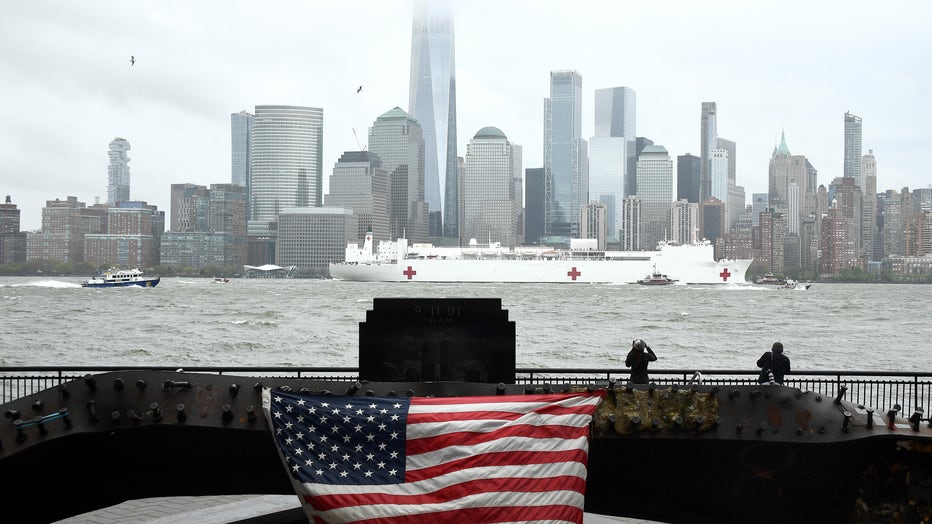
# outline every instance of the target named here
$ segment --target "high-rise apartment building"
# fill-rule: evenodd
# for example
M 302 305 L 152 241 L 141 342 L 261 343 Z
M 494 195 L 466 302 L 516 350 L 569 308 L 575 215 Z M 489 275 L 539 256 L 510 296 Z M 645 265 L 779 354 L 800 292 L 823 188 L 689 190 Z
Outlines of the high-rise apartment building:
M 515 158 L 513 146 L 501 130 L 494 127 L 484 127 L 477 132 L 468 144 L 465 159 L 465 169 L 462 175 L 463 187 L 463 245 L 473 238 L 481 243 L 492 242 L 499 242 L 506 246 L 516 246 L 518 235 L 519 196 L 521 189 L 515 185 L 515 164 L 521 160 Z
M 680 199 L 672 203 L 671 218 L 671 224 L 669 240 L 676 243 L 689 244 L 698 240 L 697 236 L 699 228 L 699 204 L 690 202 L 684 199 Z
M 249 211 L 250 220 L 268 223 L 276 221 L 279 213 L 286 208 L 320 206 L 322 201 L 322 180 L 323 112 L 322 108 L 276 105 L 264 105 L 255 107 L 252 141 L 251 177 Z
M 247 203 L 248 201 L 251 178 L 252 131 L 255 116 L 245 111 L 240 112 L 231 114 L 231 183 L 246 187 Z
M 618 203 L 624 196 L 636 194 L 636 180 L 635 173 L 637 156 L 636 141 L 636 93 L 632 88 L 622 86 L 611 88 L 597 89 L 595 93 L 594 106 L 595 106 L 594 137 L 624 138 L 625 147 L 624 195 L 620 195 L 617 199 Z M 592 143 L 590 143 L 590 162 L 596 162 Z
M 856 186 L 863 189 L 861 172 L 862 152 L 862 119 L 856 115 L 846 112 L 844 116 L 844 167 L 843 176 L 847 178 L 853 178 Z
M 861 250 L 860 242 L 863 206 L 862 205 L 863 200 L 860 188 L 856 185 L 854 177 L 835 178 L 832 183 L 834 207 L 838 210 L 837 218 L 844 221 L 845 229 L 845 237 L 842 243 L 840 239 L 836 239 L 838 250 L 836 254 L 837 261 L 845 267 L 864 267 L 860 262 Z
M 588 239 L 596 239 L 596 249 L 603 251 L 607 249 L 607 209 L 604 203 L 600 201 L 593 201 L 583 206 L 581 212 L 582 214 L 580 224 L 580 237 Z
M 334 166 L 329 185 L 329 191 L 324 200 L 325 206 L 329 208 L 341 208 L 350 210 L 358 217 L 358 234 L 350 240 L 362 244 L 368 232 L 372 234 L 372 239 L 375 246 L 380 241 L 390 241 L 390 229 L 391 215 L 390 211 L 391 185 L 388 171 L 382 167 L 382 162 L 375 153 L 367 151 L 344 152 Z
M 712 178 L 711 167 L 713 152 L 717 147 L 717 106 L 716 102 L 702 102 L 701 107 L 700 155 L 701 159 L 699 198 L 700 202 L 705 200 L 712 196 Z
M 420 124 L 410 115 L 399 108 L 395 107 L 377 118 L 369 130 L 368 139 L 368 149 L 379 157 L 383 168 L 388 172 L 391 185 L 391 214 L 390 235 L 392 240 L 404 236 L 413 243 L 428 242 L 428 205 L 425 199 L 425 141 Z
M 108 171 L 108 204 L 113 205 L 119 202 L 130 200 L 130 176 L 128 152 L 131 148 L 127 140 L 118 137 L 110 142 L 108 153 L 109 160 Z
M 430 214 L 429 233 L 432 237 L 458 238 L 458 178 L 454 41 L 454 23 L 452 6 L 449 2 L 417 0 L 414 6 L 411 52 L 409 102 L 408 112 L 418 121 L 423 131 L 425 150 L 425 191 Z
M 10 195 L 6 195 L 4 204 L 0 204 L 0 264 L 8 264 L 21 263 L 26 260 L 26 233 L 20 231 L 20 211 L 17 207 L 17 205 L 12 203 Z
M 588 143 L 581 138 L 582 94 L 582 77 L 577 71 L 563 70 L 550 72 L 550 97 L 544 100 L 544 159 L 545 181 L 545 236 L 551 237 L 578 238 L 581 206 L 588 202 Z
M 164 227 L 164 216 L 159 214 L 155 206 L 150 206 L 142 202 L 128 202 L 120 201 L 117 206 L 107 208 L 107 230 L 99 233 L 88 233 L 84 235 L 84 260 L 95 265 L 110 265 L 120 267 L 136 267 L 147 268 L 158 264 L 159 258 L 157 241 L 153 233 L 153 222 L 157 222 L 161 219 Z
M 247 225 L 246 212 L 247 206 L 246 187 L 238 184 L 213 184 L 209 187 L 191 184 L 171 184 L 171 230 L 163 235 L 160 242 L 162 263 L 166 265 L 199 268 L 212 264 L 237 267 L 247 264 Z
M 872 149 L 862 157 L 862 165 L 861 169 L 863 180 L 863 199 L 861 239 L 861 248 L 865 258 L 871 261 L 880 261 L 883 257 L 882 252 L 876 248 L 883 245 L 878 242 L 877 219 L 877 163 Z

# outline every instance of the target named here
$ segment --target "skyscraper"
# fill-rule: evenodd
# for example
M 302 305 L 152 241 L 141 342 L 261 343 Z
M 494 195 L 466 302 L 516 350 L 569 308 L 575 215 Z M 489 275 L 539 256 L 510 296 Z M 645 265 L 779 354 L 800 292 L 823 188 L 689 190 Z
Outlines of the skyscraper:
M 877 239 L 877 167 L 876 160 L 872 149 L 862 157 L 863 196 L 862 239 L 861 243 L 864 254 L 870 262 L 883 259 L 882 251 L 877 248 L 883 245 Z
M 594 102 L 595 110 L 594 136 L 624 138 L 626 163 L 625 178 L 625 195 L 631 195 L 636 194 L 636 180 L 635 173 L 637 156 L 636 143 L 636 92 L 631 88 L 622 86 L 612 88 L 596 89 Z
M 343 153 L 334 166 L 329 185 L 329 190 L 324 203 L 326 207 L 349 209 L 358 217 L 358 230 L 355 239 L 361 243 L 371 231 L 373 243 L 390 240 L 390 199 L 391 185 L 388 171 L 384 169 L 378 156 L 370 151 L 351 151 Z
M 414 4 L 410 73 L 409 106 L 408 112 L 419 122 L 423 131 L 425 147 L 425 191 L 430 213 L 429 235 L 438 237 L 458 238 L 458 195 L 454 36 L 454 30 L 452 6 L 447 2 L 418 0 Z
M 516 160 L 512 145 L 502 131 L 494 127 L 484 127 L 477 132 L 468 145 L 465 160 L 465 170 L 463 174 L 463 209 L 464 243 L 473 237 L 480 242 L 500 242 L 505 245 L 514 247 L 517 242 L 518 202 L 520 187 L 516 187 L 514 174 Z
M 582 82 L 581 75 L 577 71 L 563 70 L 550 72 L 550 98 L 544 99 L 544 159 L 545 181 L 545 236 L 569 238 L 578 237 L 581 207 L 588 202 L 588 143 L 581 138 Z
M 245 111 L 231 114 L 231 164 L 232 168 L 231 183 L 246 187 L 247 203 L 249 196 L 251 162 L 252 132 L 255 116 Z
M 855 185 L 863 189 L 861 172 L 862 158 L 862 127 L 861 118 L 846 111 L 844 118 L 844 166 L 843 176 L 847 178 L 854 178 Z
M 294 106 L 265 105 L 256 107 L 254 116 L 249 212 L 250 220 L 269 223 L 276 220 L 279 213 L 287 208 L 320 206 L 322 201 L 322 168 L 323 110 L 319 108 Z
M 644 148 L 639 156 L 637 164 L 637 178 L 638 196 L 641 202 L 640 217 L 641 246 L 650 249 L 654 249 L 659 241 L 669 238 L 670 228 L 670 215 L 673 202 L 676 196 L 676 180 L 673 162 L 664 146 L 652 145 Z
M 428 206 L 425 200 L 425 145 L 421 126 L 413 117 L 396 106 L 391 110 L 378 117 L 369 131 L 368 146 L 370 151 L 378 155 L 382 162 L 382 167 L 388 171 L 391 184 L 391 239 L 403 236 L 413 242 L 428 242 Z
M 700 157 L 702 162 L 700 168 L 700 192 L 699 196 L 700 202 L 705 200 L 712 196 L 712 182 L 711 165 L 713 152 L 717 147 L 717 106 L 716 102 L 702 102 L 701 109 Z
M 634 175 L 636 159 L 635 110 L 635 92 L 627 87 L 596 89 L 595 96 L 595 135 L 589 140 L 589 198 L 593 201 L 599 201 L 605 205 L 608 240 L 617 241 L 621 222 L 621 202 L 626 194 L 633 194 L 636 190 L 636 179 Z
M 108 154 L 109 158 L 108 175 L 108 204 L 114 205 L 120 202 L 130 200 L 130 173 L 128 164 L 130 160 L 127 153 L 131 148 L 129 144 L 125 139 L 118 137 L 110 142 Z
M 677 200 L 685 200 L 690 203 L 699 203 L 699 194 L 701 162 L 701 158 L 695 156 L 689 153 L 677 157 Z

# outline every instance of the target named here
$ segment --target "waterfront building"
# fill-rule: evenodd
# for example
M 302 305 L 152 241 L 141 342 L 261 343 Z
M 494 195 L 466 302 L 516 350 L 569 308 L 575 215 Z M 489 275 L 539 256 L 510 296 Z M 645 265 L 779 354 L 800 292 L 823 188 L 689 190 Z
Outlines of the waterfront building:
M 623 139 L 624 143 L 623 194 L 616 196 L 616 203 L 620 204 L 621 199 L 625 196 L 636 194 L 636 178 L 635 174 L 637 157 L 636 132 L 636 92 L 628 87 L 618 87 L 598 89 L 595 91 L 594 106 L 595 111 L 594 126 L 594 137 Z M 597 162 L 597 153 L 593 152 L 594 145 L 590 140 L 590 192 L 592 192 L 592 164 Z
M 157 246 L 152 234 L 153 209 L 141 206 L 124 208 L 115 206 L 107 209 L 107 231 L 103 233 L 89 233 L 84 235 L 84 245 L 85 261 L 97 265 L 109 265 L 114 267 L 129 268 L 137 267 L 146 268 L 158 265 Z
M 130 200 L 130 176 L 128 151 L 131 149 L 129 142 L 122 138 L 117 137 L 110 142 L 108 153 L 109 160 L 108 171 L 108 204 L 113 205 L 119 202 Z
M 824 276 L 830 276 L 837 275 L 842 270 L 850 267 L 851 253 L 848 237 L 848 221 L 841 214 L 841 208 L 830 208 L 821 219 L 820 238 L 821 254 L 819 258 L 819 275 Z
M 539 243 L 544 234 L 545 198 L 544 168 L 527 168 L 525 171 L 525 242 L 531 244 L 535 244 Z
M 247 203 L 249 199 L 249 192 L 251 179 L 252 143 L 252 135 L 254 123 L 254 115 L 245 111 L 231 114 L 231 182 L 246 188 Z
M 84 238 L 84 251 L 85 261 L 94 264 L 125 268 L 134 267 L 148 268 L 160 264 L 160 242 L 165 226 L 164 212 L 144 201 L 122 201 L 113 206 L 93 206 L 84 211 L 85 221 L 101 225 L 87 226 Z M 102 213 L 99 220 L 92 215 Z
M 382 162 L 375 153 L 368 151 L 345 151 L 335 164 L 329 183 L 329 193 L 325 196 L 324 203 L 326 207 L 349 209 L 357 216 L 358 232 L 349 241 L 361 244 L 370 232 L 375 246 L 381 241 L 391 241 L 391 214 L 390 210 L 391 184 L 388 171 L 382 167 Z
M 350 209 L 322 207 L 294 208 L 283 210 L 278 217 L 278 232 L 275 247 L 276 264 L 283 266 L 295 265 L 301 270 L 317 273 L 326 272 L 331 262 L 341 262 L 345 260 L 345 250 L 348 243 L 355 241 L 359 230 L 359 219 Z
M 413 243 L 428 242 L 428 219 L 429 207 L 425 199 L 425 141 L 420 124 L 410 115 L 399 108 L 395 107 L 377 118 L 368 133 L 368 149 L 378 156 L 389 175 L 391 187 L 390 214 L 390 238 L 395 239 L 404 236 Z
M 843 176 L 854 180 L 854 185 L 861 188 L 863 183 L 861 174 L 862 154 L 862 120 L 859 116 L 846 112 L 844 116 L 844 153 Z
M 456 113 L 454 22 L 452 4 L 448 1 L 435 1 L 417 0 L 414 5 L 412 34 L 408 112 L 417 120 L 423 131 L 425 151 L 425 184 L 426 200 L 429 210 L 429 236 L 458 239 L 459 212 Z
M 677 157 L 677 200 L 685 200 L 691 203 L 699 203 L 699 191 L 701 171 L 701 158 L 688 153 Z
M 582 77 L 577 71 L 559 70 L 550 72 L 550 97 L 544 100 L 544 159 L 545 181 L 545 237 L 578 238 L 581 206 L 588 201 L 588 143 L 581 138 L 582 94 Z
M 84 236 L 87 232 L 94 233 L 102 233 L 98 221 L 93 229 L 86 231 L 92 222 L 83 220 L 86 204 L 77 200 L 75 196 L 69 196 L 63 201 L 59 199 L 46 201 L 46 205 L 42 209 L 42 228 L 38 232 L 27 234 L 27 260 L 39 259 L 57 261 L 68 263 L 84 262 Z
M 21 224 L 20 211 L 15 203 L 13 204 L 10 195 L 6 195 L 4 204 L 0 204 L 0 264 L 12 264 L 21 263 L 26 260 L 26 233 L 20 231 Z
M 606 250 L 607 246 L 608 233 L 607 228 L 607 208 L 603 202 L 599 201 L 593 201 L 583 206 L 580 224 L 580 238 L 591 239 L 596 239 L 597 243 L 597 249 L 601 251 Z
M 758 235 L 760 248 L 757 252 L 753 266 L 761 273 L 771 273 L 781 276 L 784 272 L 784 250 L 785 244 L 786 218 L 784 213 L 771 210 L 767 210 L 761 213 L 759 217 Z
M 201 268 L 207 265 L 214 265 L 239 267 L 247 262 L 247 206 L 246 187 L 238 184 L 213 184 L 209 187 L 191 184 L 173 184 L 171 188 L 171 230 L 163 235 L 160 244 L 161 263 L 165 265 Z
M 460 242 L 465 245 L 472 238 L 481 243 L 499 242 L 503 245 L 514 247 L 518 239 L 519 196 L 521 188 L 515 185 L 515 170 L 522 169 L 514 164 L 521 161 L 514 156 L 513 146 L 501 130 L 495 127 L 484 127 L 477 132 L 468 144 L 462 181 L 463 185 L 463 237 Z
M 636 170 L 638 194 L 640 201 L 640 242 L 643 247 L 650 250 L 655 249 L 658 242 L 669 238 L 670 228 L 670 215 L 673 202 L 676 198 L 676 179 L 674 173 L 673 162 L 664 146 L 652 145 L 644 148 L 638 159 Z
M 320 206 L 322 201 L 322 169 L 323 113 L 322 108 L 278 105 L 255 106 L 251 154 L 251 178 L 248 215 L 251 221 L 274 222 L 282 210 L 297 207 Z
M 699 201 L 704 201 L 712 196 L 712 162 L 713 152 L 717 147 L 717 106 L 716 102 L 702 102 L 701 109 L 700 152 L 701 161 L 700 176 Z

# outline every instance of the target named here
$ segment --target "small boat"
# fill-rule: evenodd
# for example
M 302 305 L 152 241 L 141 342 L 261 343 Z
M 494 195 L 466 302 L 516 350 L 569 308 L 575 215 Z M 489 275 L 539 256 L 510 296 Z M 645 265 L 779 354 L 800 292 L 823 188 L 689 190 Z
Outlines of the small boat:
M 810 283 L 802 283 L 791 279 L 787 279 L 784 283 L 779 286 L 778 289 L 803 290 L 808 290 L 812 284 Z
M 678 280 L 670 278 L 666 275 L 659 272 L 655 267 L 652 273 L 637 281 L 638 284 L 645 285 L 665 285 L 674 284 Z
M 160 276 L 148 277 L 144 277 L 138 268 L 126 270 L 111 269 L 105 272 L 100 272 L 95 276 L 82 282 L 82 287 L 91 287 L 95 288 L 135 286 L 146 287 L 155 287 L 160 281 Z
M 771 273 L 767 273 L 762 277 L 757 279 L 755 284 L 774 285 L 781 285 L 785 283 L 785 282 L 777 278 Z
M 227 283 L 229 282 L 229 278 L 221 277 L 215 277 L 212 282 L 215 283 Z

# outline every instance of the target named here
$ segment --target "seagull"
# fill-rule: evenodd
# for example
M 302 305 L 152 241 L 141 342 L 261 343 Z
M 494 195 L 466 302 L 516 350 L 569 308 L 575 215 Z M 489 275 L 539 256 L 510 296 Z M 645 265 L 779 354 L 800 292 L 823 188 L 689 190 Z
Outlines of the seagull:
M 363 87 L 364 86 L 360 85 L 357 90 L 356 92 L 359 93 L 362 91 Z
M 130 60 L 131 66 L 133 66 L 135 62 L 135 59 L 133 55 L 131 55 Z

